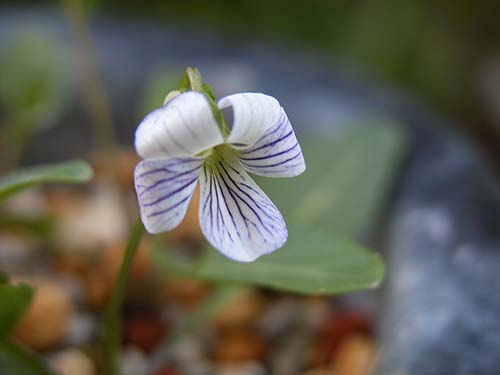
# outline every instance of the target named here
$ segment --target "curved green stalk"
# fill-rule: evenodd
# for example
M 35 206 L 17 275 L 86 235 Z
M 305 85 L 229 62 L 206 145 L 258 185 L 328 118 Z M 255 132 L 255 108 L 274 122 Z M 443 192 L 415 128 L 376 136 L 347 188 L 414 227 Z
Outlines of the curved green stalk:
M 104 314 L 101 336 L 102 352 L 102 365 L 101 373 L 108 375 L 119 375 L 119 361 L 122 337 L 122 321 L 121 312 L 123 303 L 125 296 L 126 288 L 132 266 L 133 260 L 137 252 L 138 247 L 143 231 L 143 225 L 139 217 L 131 230 L 125 252 L 110 300 Z

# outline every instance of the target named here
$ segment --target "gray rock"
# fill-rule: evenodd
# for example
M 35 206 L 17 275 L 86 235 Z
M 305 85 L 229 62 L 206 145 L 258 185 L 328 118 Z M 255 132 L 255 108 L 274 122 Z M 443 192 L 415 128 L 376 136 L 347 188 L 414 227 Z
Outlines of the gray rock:
M 389 275 L 386 287 L 387 301 L 382 313 L 380 374 L 424 374 L 428 375 L 457 374 L 495 374 L 500 368 L 500 229 L 500 191 L 498 182 L 487 165 L 470 146 L 455 137 L 419 127 L 415 134 L 416 147 L 406 172 L 389 229 Z

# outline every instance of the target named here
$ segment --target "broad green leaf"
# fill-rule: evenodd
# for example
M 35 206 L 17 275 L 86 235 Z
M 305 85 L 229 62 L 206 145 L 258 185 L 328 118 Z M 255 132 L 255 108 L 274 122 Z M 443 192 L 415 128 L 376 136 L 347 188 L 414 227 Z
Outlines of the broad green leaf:
M 319 230 L 305 230 L 298 228 L 289 227 L 289 240 L 283 248 L 252 263 L 237 263 L 221 255 L 215 250 L 211 248 L 207 249 L 205 257 L 200 263 L 194 274 L 201 278 L 214 281 L 227 281 L 264 286 L 276 289 L 309 294 L 333 294 L 344 293 L 378 286 L 383 276 L 383 264 L 378 255 L 350 241 Z
M 269 196 L 281 211 L 287 222 L 322 228 L 329 232 L 339 233 L 359 238 L 366 232 L 383 203 L 404 150 L 405 138 L 401 128 L 387 121 L 379 120 L 369 126 L 359 126 L 343 135 L 328 135 L 306 139 L 301 143 L 307 166 L 306 172 L 297 177 L 285 180 L 259 178 L 258 183 Z
M 194 274 L 199 277 L 212 280 L 255 284 L 295 292 L 319 294 L 335 294 L 376 287 L 383 278 L 383 264 L 378 255 L 346 239 L 345 236 L 361 236 L 372 221 L 387 192 L 396 167 L 401 158 L 404 142 L 403 134 L 396 125 L 380 123 L 369 127 L 359 127 L 343 135 L 323 136 L 307 140 L 302 144 L 308 170 L 300 177 L 284 180 L 258 179 L 260 183 L 283 213 L 289 229 L 289 239 L 283 248 L 250 264 L 236 263 L 220 255 L 213 249 L 209 249 Z
M 0 201 L 21 190 L 38 184 L 55 182 L 66 183 L 76 183 L 89 181 L 93 175 L 92 168 L 85 161 L 76 160 L 49 165 L 43 165 L 32 167 L 28 167 L 17 170 L 1 178 L 0 179 Z
M 286 220 L 289 232 L 289 239 L 283 248 L 252 263 L 238 263 L 224 257 L 208 246 L 204 256 L 189 271 L 183 263 L 179 270 L 192 276 L 214 281 L 254 284 L 287 291 L 311 294 L 336 294 L 377 287 L 383 277 L 384 269 L 382 261 L 377 254 L 347 239 L 346 236 L 361 236 L 373 220 L 391 184 L 391 179 L 401 158 L 404 145 L 404 135 L 396 125 L 380 123 L 369 127 L 358 127 L 341 135 L 323 136 L 306 140 L 302 145 L 308 170 L 301 176 L 287 180 L 269 179 L 259 179 L 259 183 L 281 210 Z M 159 252 L 155 255 L 160 267 L 175 267 L 176 263 L 168 259 L 171 255 Z
M 55 375 L 39 357 L 33 352 L 30 349 L 26 348 L 20 344 L 8 339 L 0 339 L 0 369 L 9 371 L 4 374 L 19 375 Z
M 30 304 L 33 293 L 33 289 L 29 286 L 25 284 L 14 285 L 4 284 L 0 284 L 0 338 L 7 337 L 20 319 Z

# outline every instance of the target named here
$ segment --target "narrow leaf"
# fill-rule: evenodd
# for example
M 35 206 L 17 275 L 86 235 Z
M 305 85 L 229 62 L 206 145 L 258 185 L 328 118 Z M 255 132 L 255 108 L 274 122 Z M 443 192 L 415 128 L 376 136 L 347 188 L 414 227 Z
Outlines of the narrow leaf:
M 74 183 L 87 182 L 92 178 L 93 174 L 92 168 L 85 162 L 80 160 L 76 160 L 49 165 L 43 165 L 32 167 L 28 167 L 14 171 L 0 179 L 0 200 L 4 199 L 13 194 L 29 187 L 45 183 L 59 182 L 60 183 Z

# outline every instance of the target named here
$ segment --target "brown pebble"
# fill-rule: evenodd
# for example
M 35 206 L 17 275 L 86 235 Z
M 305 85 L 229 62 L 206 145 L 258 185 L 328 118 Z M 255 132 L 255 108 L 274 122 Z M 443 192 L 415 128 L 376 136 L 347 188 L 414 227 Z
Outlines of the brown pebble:
M 209 291 L 207 284 L 201 281 L 193 279 L 180 277 L 169 278 L 165 283 L 165 289 L 167 298 L 179 303 L 187 307 L 194 307 L 205 298 Z
M 94 269 L 87 272 L 82 276 L 83 283 L 86 303 L 95 310 L 99 310 L 103 308 L 106 304 L 111 294 L 113 283 L 113 281 L 110 276 L 98 269 Z
M 30 279 L 25 281 L 36 289 L 32 303 L 27 312 L 21 320 L 14 332 L 15 337 L 32 348 L 39 350 L 43 350 L 51 348 L 61 343 L 64 338 L 66 331 L 66 327 L 73 312 L 72 304 L 69 296 L 63 287 L 56 282 L 46 279 Z
M 220 310 L 215 314 L 214 319 L 216 325 L 222 329 L 229 329 L 250 324 L 255 321 L 259 314 L 262 310 L 264 303 L 262 296 L 254 289 L 249 288 L 244 290 L 228 303 L 220 308 Z
M 155 372 L 154 375 L 181 375 L 181 373 L 171 365 L 164 365 Z
M 162 321 L 158 317 L 153 314 L 148 314 L 136 314 L 126 319 L 125 328 L 125 340 L 130 343 L 131 343 L 147 352 L 152 350 L 161 342 L 164 337 L 166 332 L 166 328 Z
M 258 335 L 254 330 L 248 329 L 240 329 L 236 330 L 228 331 L 222 334 L 217 343 L 214 354 L 214 359 L 219 363 L 235 363 L 260 359 L 264 357 L 267 351 L 267 345 L 261 336 Z
M 366 317 L 357 312 L 348 310 L 341 310 L 333 313 L 324 323 L 320 330 L 318 342 L 313 361 L 314 362 L 320 365 L 328 364 L 338 348 L 343 339 L 357 333 L 370 335 L 372 330 L 371 323 Z
M 376 357 L 376 347 L 371 339 L 364 335 L 356 334 L 344 339 L 340 345 L 332 361 L 331 368 L 336 375 L 370 375 L 373 370 Z
M 302 374 L 305 375 L 337 375 L 331 369 L 325 368 L 314 368 L 312 369 L 307 370 Z

